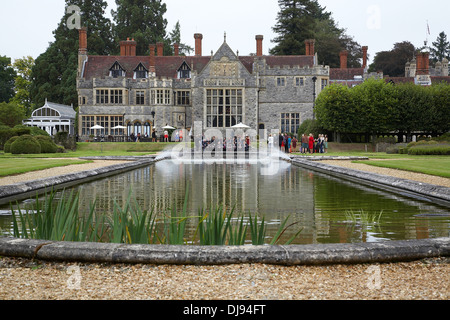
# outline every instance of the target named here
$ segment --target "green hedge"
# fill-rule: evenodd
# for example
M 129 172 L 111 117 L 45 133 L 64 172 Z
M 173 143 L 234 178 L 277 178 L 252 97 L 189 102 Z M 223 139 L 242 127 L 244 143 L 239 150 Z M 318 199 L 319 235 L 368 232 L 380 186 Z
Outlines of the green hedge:
M 18 137 L 19 139 L 19 136 L 14 136 L 12 137 L 5 142 L 4 147 L 4 151 L 5 153 L 9 153 L 11 152 L 10 149 L 12 143 L 17 140 Z
M 17 138 L 10 146 L 10 150 L 12 154 L 37 154 L 41 153 L 41 147 L 39 141 L 34 137 L 30 135 L 22 135 Z
M 439 144 L 435 143 L 437 144 L 421 145 L 415 146 L 408 148 L 408 154 L 411 155 L 450 155 L 450 144 Z
M 36 139 L 39 143 L 41 147 L 41 153 L 54 153 L 58 152 L 58 148 L 56 144 L 55 144 L 50 136 L 39 135 L 34 137 L 36 138 Z

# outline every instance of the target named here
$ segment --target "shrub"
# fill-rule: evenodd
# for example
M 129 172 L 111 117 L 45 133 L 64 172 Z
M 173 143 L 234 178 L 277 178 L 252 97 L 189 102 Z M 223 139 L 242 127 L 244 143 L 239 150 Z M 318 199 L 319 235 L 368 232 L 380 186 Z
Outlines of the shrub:
M 37 139 L 30 135 L 24 135 L 19 137 L 11 144 L 10 149 L 11 153 L 14 154 L 39 154 L 41 151 L 41 147 L 39 142 Z
M 408 153 L 410 155 L 450 155 L 450 144 L 430 144 L 428 145 L 420 145 L 409 148 Z
M 10 149 L 12 143 L 17 140 L 18 137 L 19 139 L 19 136 L 14 136 L 12 137 L 5 142 L 4 147 L 4 151 L 5 153 L 9 153 L 11 152 Z
M 68 132 L 62 131 L 61 131 L 57 133 L 54 138 L 55 139 L 55 143 L 62 146 L 66 149 L 76 150 L 76 142 L 74 137 L 69 136 Z
M 438 142 L 433 140 L 429 141 L 425 140 L 419 140 L 421 141 L 411 142 L 406 146 L 409 148 L 422 145 L 430 145 L 437 144 Z
M 434 138 L 434 140 L 439 141 L 446 141 L 450 142 L 450 132 L 448 132 L 446 133 L 441 135 L 441 136 Z
M 58 148 L 56 144 L 55 144 L 50 136 L 39 135 L 34 137 L 36 138 L 36 139 L 39 143 L 41 147 L 41 153 L 56 153 L 58 150 Z
M 399 154 L 403 153 L 403 150 L 406 149 L 405 155 L 407 152 L 407 148 L 406 148 L 407 144 L 403 143 L 399 143 L 392 146 L 388 147 L 387 146 L 386 153 L 389 154 Z

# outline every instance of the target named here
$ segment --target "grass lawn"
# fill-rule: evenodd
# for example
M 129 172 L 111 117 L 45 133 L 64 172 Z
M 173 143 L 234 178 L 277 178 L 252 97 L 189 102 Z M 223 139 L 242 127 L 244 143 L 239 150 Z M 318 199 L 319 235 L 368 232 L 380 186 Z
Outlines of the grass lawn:
M 376 166 L 414 172 L 443 177 L 450 178 L 450 156 L 420 156 L 404 154 L 389 154 L 382 152 L 375 153 L 371 148 L 371 144 L 367 144 L 367 152 L 365 152 L 366 144 L 360 144 L 356 143 L 350 144 L 346 144 L 330 143 L 328 151 L 326 154 L 313 154 L 307 156 L 321 156 L 325 155 L 330 156 L 362 156 L 374 160 L 379 159 L 383 161 L 366 161 L 362 160 L 354 162 Z
M 170 145 L 174 145 L 174 143 L 148 143 L 140 142 L 110 143 L 106 142 L 102 143 L 91 143 L 81 142 L 77 144 L 77 151 L 68 151 L 65 153 L 43 154 L 27 155 L 20 155 L 4 154 L 0 153 L 0 159 L 8 157 L 35 158 L 73 158 L 95 156 L 119 156 L 136 155 L 134 156 L 142 155 L 155 154 L 162 151 Z
M 167 148 L 170 143 L 137 143 L 133 142 L 127 143 L 77 143 L 77 151 L 67 151 L 66 153 L 14 155 L 10 153 L 6 154 L 0 151 L 0 177 L 45 169 L 62 166 L 92 162 L 84 160 L 64 159 L 60 158 L 74 158 L 94 156 L 115 156 L 138 155 L 143 155 L 154 154 Z
M 82 160 L 62 159 L 54 159 L 20 158 L 6 158 L 0 157 L 0 177 L 28 172 L 57 167 L 75 164 L 79 164 L 93 162 L 91 161 Z

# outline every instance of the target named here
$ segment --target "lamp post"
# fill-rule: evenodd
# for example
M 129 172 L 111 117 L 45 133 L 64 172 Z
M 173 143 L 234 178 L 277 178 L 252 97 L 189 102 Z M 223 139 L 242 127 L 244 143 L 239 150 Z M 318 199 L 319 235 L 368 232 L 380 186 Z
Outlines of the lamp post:
M 316 84 L 317 78 L 315 75 L 312 79 L 313 83 L 313 120 L 315 120 L 315 108 L 316 92 Z
M 152 142 L 157 142 L 157 139 L 153 137 L 156 137 L 156 131 L 154 136 L 153 133 L 154 132 L 156 128 L 155 123 L 155 111 L 151 111 L 151 114 L 153 119 L 152 126 L 152 130 L 151 134 L 152 138 Z

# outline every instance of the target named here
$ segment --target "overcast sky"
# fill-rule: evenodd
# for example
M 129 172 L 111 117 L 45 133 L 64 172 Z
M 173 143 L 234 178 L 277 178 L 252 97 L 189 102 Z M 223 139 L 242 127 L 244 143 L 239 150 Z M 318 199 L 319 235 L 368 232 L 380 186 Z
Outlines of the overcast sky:
M 448 14 L 450 7 L 448 0 L 369 0 L 319 0 L 319 4 L 326 7 L 340 27 L 345 29 L 360 45 L 369 47 L 370 63 L 376 52 L 390 50 L 396 42 L 410 41 L 417 47 L 421 47 L 427 36 L 430 42 L 435 41 L 439 33 L 443 31 L 450 37 L 450 21 Z M 224 31 L 227 35 L 227 42 L 234 51 L 238 50 L 240 55 L 247 55 L 256 51 L 255 35 L 260 34 L 264 36 L 263 50 L 265 55 L 274 45 L 271 41 L 276 36 L 272 31 L 279 9 L 278 0 L 164 0 L 167 6 L 165 17 L 168 21 L 167 32 L 171 32 L 176 22 L 180 20 L 182 42 L 194 47 L 193 33 L 203 33 L 203 55 L 209 55 L 212 49 L 214 53 L 224 41 Z M 57 26 L 65 10 L 65 0 L 1 0 L 0 23 L 0 54 L 15 59 L 30 55 L 35 58 L 45 51 L 49 42 L 54 40 L 52 32 Z M 109 18 L 111 9 L 115 8 L 115 0 L 107 0 L 109 6 L 107 11 Z M 430 35 L 427 35 L 427 21 L 430 28 Z M 424 2 L 428 7 L 423 7 Z

